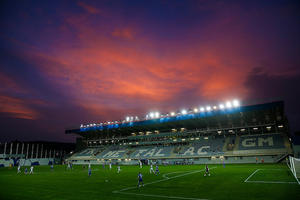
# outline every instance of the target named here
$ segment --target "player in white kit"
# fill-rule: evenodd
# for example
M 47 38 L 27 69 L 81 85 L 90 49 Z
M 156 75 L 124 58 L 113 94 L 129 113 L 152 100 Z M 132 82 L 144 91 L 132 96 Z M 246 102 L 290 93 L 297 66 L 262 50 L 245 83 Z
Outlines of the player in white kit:
M 21 165 L 19 164 L 17 169 L 17 173 L 21 173 Z
M 150 168 L 150 174 L 153 173 L 155 173 L 153 169 L 153 165 L 151 163 Z

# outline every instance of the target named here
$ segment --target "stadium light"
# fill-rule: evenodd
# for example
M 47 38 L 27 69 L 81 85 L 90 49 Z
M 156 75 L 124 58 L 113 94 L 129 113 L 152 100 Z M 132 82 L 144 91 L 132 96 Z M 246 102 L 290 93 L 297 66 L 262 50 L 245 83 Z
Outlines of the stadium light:
M 171 116 L 175 116 L 175 112 L 171 112 L 170 114 Z
M 234 107 L 239 107 L 240 105 L 239 101 L 237 100 L 233 100 L 232 104 L 233 104 Z
M 206 111 L 205 110 L 204 107 L 201 107 L 200 110 L 202 112 Z
M 206 108 L 207 111 L 210 111 L 211 109 L 210 105 L 209 107 L 208 105 Z
M 154 118 L 154 113 L 152 112 L 149 114 L 150 118 Z
M 225 107 L 223 104 L 220 104 L 219 107 L 222 111 Z
M 127 116 L 126 119 L 127 123 L 128 121 L 129 123 L 130 117 Z
M 226 106 L 227 108 L 231 108 L 232 106 L 231 102 L 227 101 L 229 102 L 226 102 Z
M 213 106 L 213 109 L 216 110 L 217 110 L 217 106 Z
M 156 118 L 159 118 L 160 115 L 159 112 L 156 112 L 155 115 Z
M 181 114 L 186 115 L 187 113 L 187 111 L 185 109 L 181 111 Z
M 194 112 L 197 113 L 198 111 L 198 109 L 196 108 L 194 108 Z

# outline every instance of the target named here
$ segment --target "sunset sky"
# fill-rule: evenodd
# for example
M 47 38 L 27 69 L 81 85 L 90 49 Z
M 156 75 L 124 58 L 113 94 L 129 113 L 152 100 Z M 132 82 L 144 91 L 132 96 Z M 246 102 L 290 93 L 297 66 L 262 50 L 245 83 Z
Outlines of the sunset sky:
M 83 1 L 21 1 L 5 0 L 0 2 L 0 124 L 1 128 L 0 141 L 27 140 L 74 141 L 74 137 L 64 134 L 64 130 L 69 127 L 77 127 L 81 124 L 124 119 L 128 115 L 145 116 L 150 110 L 158 110 L 162 113 L 184 108 L 191 108 L 201 105 L 214 104 L 238 97 L 244 105 L 280 100 L 284 100 L 292 131 L 300 130 L 300 1 L 294 1 L 188 1 L 179 0 L 143 1 L 139 0 Z

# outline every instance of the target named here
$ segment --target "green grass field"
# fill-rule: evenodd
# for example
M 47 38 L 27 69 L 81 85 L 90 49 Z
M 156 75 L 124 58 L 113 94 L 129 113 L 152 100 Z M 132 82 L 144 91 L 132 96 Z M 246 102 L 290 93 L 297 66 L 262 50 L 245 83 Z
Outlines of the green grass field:
M 53 199 L 68 199 L 72 200 L 83 199 L 120 199 L 124 200 L 129 199 L 186 199 L 190 200 L 203 199 L 253 199 L 257 200 L 274 199 L 300 199 L 300 187 L 286 165 L 280 164 L 242 164 L 240 165 L 228 165 L 224 168 L 220 165 L 210 165 L 211 173 L 211 177 L 203 176 L 204 165 L 182 166 L 160 166 L 160 175 L 156 176 L 149 173 L 149 166 L 144 166 L 142 170 L 137 166 L 121 166 L 121 173 L 117 174 L 116 166 L 111 170 L 102 168 L 102 166 L 92 166 L 92 176 L 88 178 L 87 169 L 80 166 L 74 166 L 73 170 L 67 171 L 65 166 L 55 166 L 54 171 L 50 171 L 50 166 L 36 166 L 34 170 L 35 174 L 32 175 L 16 174 L 17 168 L 0 168 L 0 199 L 40 199 L 44 200 Z M 140 188 L 136 188 L 137 182 L 137 175 L 140 170 L 142 172 L 145 186 Z

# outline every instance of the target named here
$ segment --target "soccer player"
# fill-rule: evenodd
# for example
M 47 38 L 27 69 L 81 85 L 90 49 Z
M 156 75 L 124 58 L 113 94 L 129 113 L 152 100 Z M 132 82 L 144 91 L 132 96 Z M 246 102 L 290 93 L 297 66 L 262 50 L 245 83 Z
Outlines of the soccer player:
M 120 173 L 121 170 L 119 165 L 117 168 L 117 173 Z
M 54 167 L 52 162 L 50 167 L 51 171 L 53 171 Z
M 140 159 L 139 162 L 140 168 L 142 168 L 142 163 Z
M 27 174 L 28 170 L 29 169 L 25 168 L 24 173 L 25 174 Z
M 210 174 L 208 166 L 206 164 L 205 168 L 205 172 L 204 175 L 205 177 L 208 173 L 208 176 L 210 176 Z
M 89 170 L 91 167 L 91 163 L 89 163 L 88 166 Z
M 17 170 L 17 174 L 20 173 L 21 173 L 21 165 L 19 163 Z
M 155 173 L 153 169 L 153 165 L 151 163 L 150 168 L 150 174 L 153 173 Z
M 109 168 L 111 171 L 112 167 L 112 164 L 110 162 L 109 164 Z
M 155 175 L 160 174 L 159 169 L 157 164 L 156 167 Z
M 91 174 L 91 168 L 89 166 L 88 171 L 88 175 L 90 178 Z
M 144 186 L 144 185 L 141 172 L 139 172 L 138 177 L 138 183 L 137 187 L 140 187 L 142 183 L 142 186 Z
M 33 171 L 34 167 L 32 165 L 30 168 L 30 173 L 28 174 L 33 174 Z

